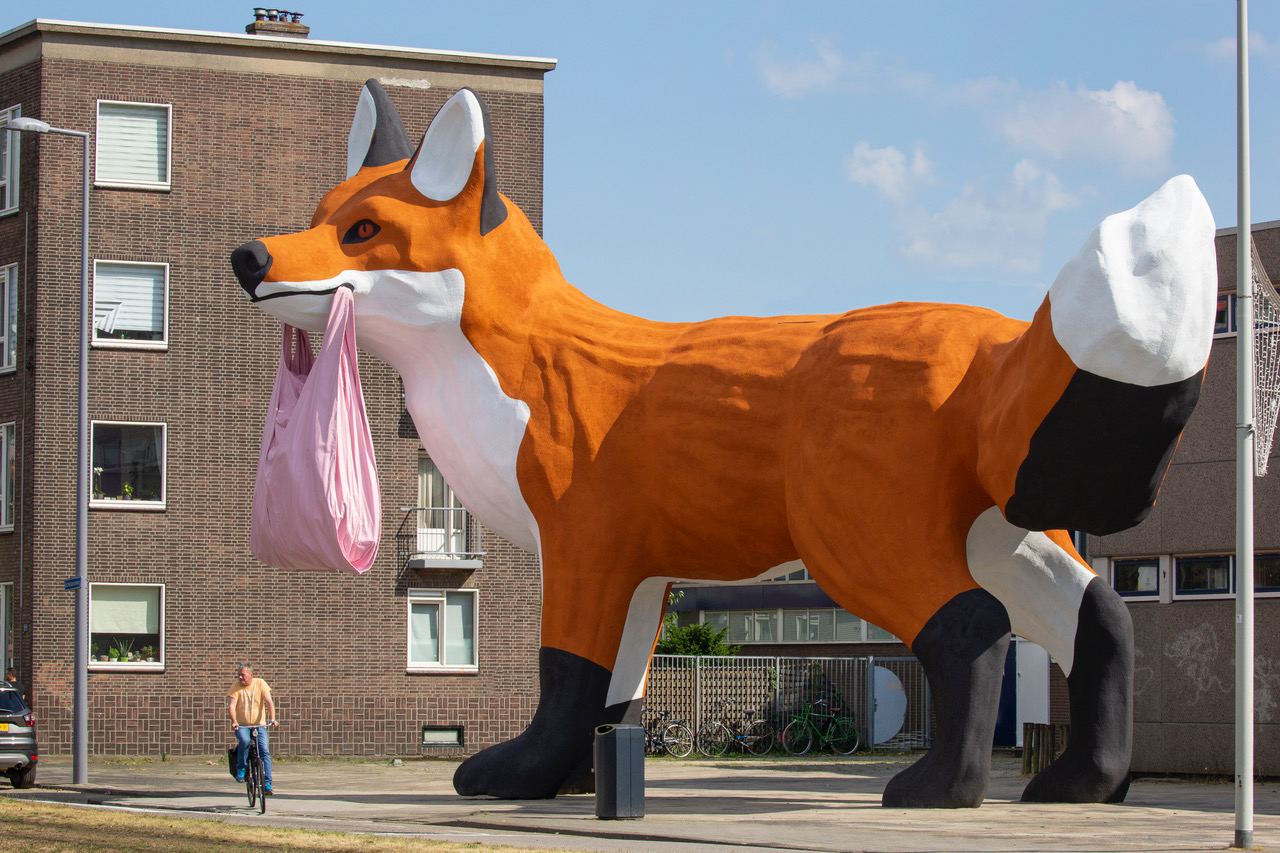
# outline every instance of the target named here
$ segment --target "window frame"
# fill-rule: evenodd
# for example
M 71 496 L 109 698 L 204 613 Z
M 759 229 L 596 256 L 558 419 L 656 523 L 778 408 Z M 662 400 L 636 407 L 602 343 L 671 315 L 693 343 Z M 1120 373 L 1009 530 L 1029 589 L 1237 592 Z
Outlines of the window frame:
M 7 137 L 8 148 L 0 162 L 0 185 L 8 188 L 4 204 L 0 204 L 0 217 L 18 213 L 20 201 L 21 141 L 22 133 L 0 130 L 0 133 Z M 0 128 L 4 127 L 10 120 L 21 116 L 21 105 L 19 104 L 0 110 Z
M 1220 554 L 1184 555 L 1174 555 L 1172 561 L 1172 600 L 1219 600 L 1233 598 L 1235 593 L 1235 576 L 1236 562 L 1234 554 Z M 1228 568 L 1228 584 L 1226 589 L 1216 588 L 1201 591 L 1193 590 L 1185 591 L 1180 588 L 1179 570 L 1183 562 L 1194 562 L 1226 559 Z
M 0 375 L 17 372 L 17 348 L 19 337 L 17 325 L 19 264 L 17 262 L 0 267 Z
M 95 432 L 97 426 L 128 426 L 159 427 L 161 432 L 160 465 L 160 499 L 154 500 L 95 497 L 93 493 L 94 485 L 93 470 L 90 471 L 89 484 L 89 508 L 134 511 L 162 511 L 167 509 L 167 472 L 168 446 L 167 423 L 151 421 L 132 421 L 94 420 L 90 422 L 89 437 L 91 467 Z
M 1259 557 L 1280 557 L 1280 552 L 1276 551 L 1255 551 L 1254 556 L 1254 597 L 1276 597 L 1280 596 L 1280 586 L 1260 587 L 1258 585 L 1257 562 Z
M 171 103 L 162 103 L 105 99 L 97 99 L 95 110 L 94 159 L 94 186 L 105 188 L 154 190 L 167 191 L 172 190 L 172 174 L 173 108 Z M 117 179 L 101 179 L 101 147 L 103 135 L 101 131 L 102 111 L 103 105 L 114 106 L 147 107 L 165 110 L 166 120 L 165 177 L 163 181 L 133 181 Z
M 97 308 L 98 271 L 100 265 L 159 268 L 163 270 L 164 291 L 161 336 L 160 340 L 135 340 L 115 338 L 99 338 L 96 321 L 91 321 L 90 343 L 93 348 L 114 349 L 136 349 L 156 351 L 167 351 L 169 347 L 170 289 L 170 265 L 166 262 L 150 262 L 95 258 L 93 262 L 93 279 L 91 285 L 91 310 L 96 318 Z
M 1114 591 L 1127 601 L 1139 602 L 1144 601 L 1160 601 L 1162 596 L 1163 567 L 1159 556 L 1127 557 L 1113 558 L 1108 559 L 1109 569 L 1109 581 Z M 1156 589 L 1152 591 L 1121 591 L 1117 585 L 1118 569 L 1121 564 L 1151 564 L 1154 563 L 1156 572 Z
M 85 651 L 90 671 L 164 672 L 165 668 L 166 588 L 165 583 L 145 582 L 96 582 L 89 582 L 88 601 L 89 647 Z M 93 591 L 95 587 L 120 587 L 155 588 L 159 591 L 158 637 L 157 660 L 153 662 L 143 661 L 97 661 L 91 653 L 93 633 L 92 629 Z
M 9 461 L 5 471 L 0 474 L 0 523 L 0 534 L 15 532 L 16 476 L 14 469 L 17 457 L 16 440 L 16 421 L 0 423 L 0 462 Z
M 410 587 L 406 596 L 406 674 L 470 674 L 479 672 L 480 623 L 479 618 L 479 589 L 441 588 L 424 588 Z M 443 662 L 449 627 L 446 617 L 446 607 L 449 595 L 464 595 L 471 599 L 471 613 L 474 630 L 472 649 L 472 662 L 468 664 L 447 664 Z M 435 662 L 412 660 L 413 608 L 414 603 L 430 603 L 439 605 L 439 661 Z
M 860 624 L 857 639 L 839 639 L 840 612 L 847 612 L 837 607 L 786 607 L 725 610 L 698 610 L 698 624 L 706 624 L 716 631 L 728 626 L 731 632 L 725 636 L 725 643 L 733 645 L 782 645 L 797 646 L 834 644 L 901 643 L 900 639 L 866 620 L 853 614 L 848 614 Z M 786 621 L 788 613 L 793 615 L 802 610 L 807 611 L 806 626 L 812 613 L 825 611 L 832 614 L 832 639 L 799 640 L 787 639 Z M 732 634 L 733 617 L 746 618 L 746 614 L 750 614 L 750 623 L 753 628 L 759 625 L 762 614 L 776 614 L 771 621 L 776 638 L 767 640 L 749 639 L 737 639 Z M 886 637 L 871 636 L 873 628 L 885 632 Z
M 1215 321 L 1213 339 L 1235 337 L 1237 333 L 1237 293 L 1233 291 L 1218 293 L 1215 304 Z M 1220 331 L 1217 319 L 1217 314 L 1225 310 L 1225 330 Z

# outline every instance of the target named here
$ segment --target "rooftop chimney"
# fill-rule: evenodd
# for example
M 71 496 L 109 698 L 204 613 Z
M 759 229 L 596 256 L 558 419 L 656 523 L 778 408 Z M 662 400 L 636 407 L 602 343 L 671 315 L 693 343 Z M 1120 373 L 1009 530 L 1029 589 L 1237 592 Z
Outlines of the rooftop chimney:
M 246 34 L 267 35 L 301 38 L 307 38 L 310 28 L 300 23 L 302 13 L 283 10 L 263 8 L 254 8 L 254 21 L 245 27 Z

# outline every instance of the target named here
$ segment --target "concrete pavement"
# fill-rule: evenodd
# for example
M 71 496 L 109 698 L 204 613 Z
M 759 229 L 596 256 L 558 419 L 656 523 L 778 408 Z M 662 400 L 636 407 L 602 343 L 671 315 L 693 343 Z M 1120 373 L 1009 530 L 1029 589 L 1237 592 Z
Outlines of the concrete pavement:
M 265 816 L 249 810 L 242 786 L 235 784 L 222 764 L 187 758 L 166 762 L 128 764 L 96 759 L 90 762 L 88 786 L 72 786 L 69 757 L 42 757 L 36 790 L 0 789 L 0 794 L 101 807 L 142 809 L 221 820 L 482 843 L 592 851 L 719 853 L 779 851 L 1071 851 L 1197 851 L 1225 849 L 1234 838 L 1233 789 L 1231 783 L 1137 779 L 1123 806 L 1020 804 L 1020 761 L 997 754 L 993 780 L 984 806 L 970 810 L 893 810 L 878 805 L 884 785 L 909 759 L 858 756 L 714 760 L 649 759 L 646 763 L 646 816 L 638 820 L 596 820 L 594 797 L 587 795 L 536 801 L 506 801 L 456 796 L 451 785 L 453 762 L 409 760 L 397 767 L 388 762 L 278 760 L 275 769 L 276 789 Z M 1255 787 L 1255 839 L 1257 846 L 1280 850 L 1280 784 L 1265 781 Z

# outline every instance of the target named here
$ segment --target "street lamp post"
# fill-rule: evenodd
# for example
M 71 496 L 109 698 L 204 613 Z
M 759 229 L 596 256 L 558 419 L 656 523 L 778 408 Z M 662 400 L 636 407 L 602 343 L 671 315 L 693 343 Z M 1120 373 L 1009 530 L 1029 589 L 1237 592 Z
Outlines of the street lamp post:
M 88 620 L 87 538 L 89 447 L 87 409 L 89 322 L 88 251 L 89 195 L 89 132 L 53 127 L 46 122 L 27 117 L 16 117 L 9 120 L 4 129 L 13 132 L 51 133 L 82 138 L 83 151 L 79 365 L 75 575 L 71 582 L 75 593 L 74 635 L 73 784 L 87 784 L 88 724 L 87 684 L 89 635 Z

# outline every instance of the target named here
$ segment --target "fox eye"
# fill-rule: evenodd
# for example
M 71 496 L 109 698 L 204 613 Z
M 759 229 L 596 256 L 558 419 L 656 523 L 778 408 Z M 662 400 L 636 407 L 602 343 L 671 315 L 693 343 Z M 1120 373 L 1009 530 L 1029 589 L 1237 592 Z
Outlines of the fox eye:
M 342 239 L 342 244 L 351 244 L 364 242 L 370 239 L 380 231 L 380 226 L 368 219 L 364 219 L 357 222 L 350 227 Z

